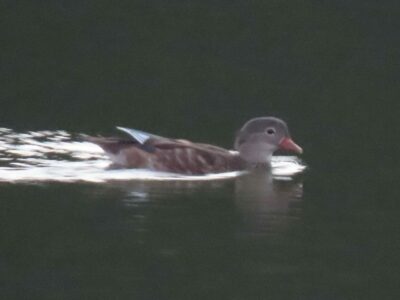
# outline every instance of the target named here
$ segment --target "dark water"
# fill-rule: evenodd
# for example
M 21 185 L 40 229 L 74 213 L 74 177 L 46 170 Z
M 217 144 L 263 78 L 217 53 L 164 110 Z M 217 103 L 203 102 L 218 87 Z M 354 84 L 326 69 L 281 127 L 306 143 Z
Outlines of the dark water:
M 111 134 L 115 125 L 134 127 L 164 135 L 181 137 L 231 147 L 234 132 L 249 118 L 262 115 L 276 115 L 288 121 L 293 137 L 306 150 L 303 159 L 310 168 L 290 181 L 277 180 L 264 173 L 218 182 L 190 182 L 36 183 L 0 183 L 0 290 L 2 299 L 397 299 L 399 295 L 399 206 L 396 181 L 398 139 L 399 57 L 399 4 L 395 1 L 257 1 L 217 3 L 210 1 L 86 1 L 74 2 L 57 0 L 28 2 L 3 1 L 1 5 L 0 126 L 20 131 L 61 129 L 76 133 Z

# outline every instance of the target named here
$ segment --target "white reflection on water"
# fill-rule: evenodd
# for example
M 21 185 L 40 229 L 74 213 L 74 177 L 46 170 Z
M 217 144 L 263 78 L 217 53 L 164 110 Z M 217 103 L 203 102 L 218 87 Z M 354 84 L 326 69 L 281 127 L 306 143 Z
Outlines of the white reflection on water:
M 127 181 L 137 180 L 166 181 L 164 180 L 187 181 L 213 180 L 234 178 L 243 174 L 243 172 L 231 172 L 201 176 L 188 176 L 144 170 L 123 169 L 117 170 L 108 168 L 110 162 L 99 147 L 90 143 L 78 141 L 75 135 L 62 130 L 54 131 L 31 131 L 19 133 L 7 128 L 0 128 L 0 182 L 47 182 L 51 181 L 66 182 L 75 182 L 79 181 L 88 182 Z M 290 180 L 295 175 L 302 172 L 306 167 L 295 157 L 281 156 L 273 158 L 272 167 L 272 175 L 275 179 Z

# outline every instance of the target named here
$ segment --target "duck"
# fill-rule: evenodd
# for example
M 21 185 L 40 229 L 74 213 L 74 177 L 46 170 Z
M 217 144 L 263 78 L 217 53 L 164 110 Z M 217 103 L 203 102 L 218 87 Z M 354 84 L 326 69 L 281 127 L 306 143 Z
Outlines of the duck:
M 303 152 L 302 148 L 294 142 L 290 135 L 287 124 L 281 119 L 274 117 L 257 117 L 246 122 L 236 134 L 234 142 L 234 150 L 230 150 L 213 145 L 193 142 L 183 139 L 176 139 L 159 136 L 135 129 L 123 127 L 116 128 L 124 132 L 130 138 L 83 136 L 84 140 L 97 145 L 102 148 L 106 155 L 111 159 L 113 168 L 143 169 L 187 175 L 202 175 L 212 173 L 218 173 L 247 170 L 259 166 L 269 167 L 274 152 L 280 149 L 291 151 L 298 154 Z

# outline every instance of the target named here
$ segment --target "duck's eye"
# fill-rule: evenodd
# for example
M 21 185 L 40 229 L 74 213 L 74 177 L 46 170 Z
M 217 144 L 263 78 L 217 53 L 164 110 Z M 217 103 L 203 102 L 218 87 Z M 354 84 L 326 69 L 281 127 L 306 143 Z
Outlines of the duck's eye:
M 270 135 L 274 135 L 276 132 L 274 128 L 267 128 L 266 131 L 267 134 Z

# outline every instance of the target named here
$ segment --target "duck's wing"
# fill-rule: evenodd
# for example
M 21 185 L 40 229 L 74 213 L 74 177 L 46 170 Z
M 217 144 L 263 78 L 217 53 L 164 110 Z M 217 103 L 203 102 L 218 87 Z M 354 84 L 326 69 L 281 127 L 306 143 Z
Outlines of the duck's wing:
M 117 129 L 126 133 L 134 139 L 134 140 L 143 145 L 144 144 L 149 140 L 152 139 L 166 139 L 166 138 L 156 135 L 139 130 L 135 129 L 117 126 Z
M 202 143 L 194 143 L 190 141 L 182 139 L 173 139 L 164 137 L 146 132 L 139 130 L 131 128 L 122 127 L 118 126 L 117 129 L 126 133 L 130 136 L 136 141 L 140 144 L 145 145 L 150 145 L 157 148 L 162 149 L 182 148 L 193 148 L 199 150 L 215 151 L 216 152 L 225 153 L 229 150 L 216 146 Z
M 131 139 L 123 140 L 119 138 L 108 138 L 86 137 L 85 140 L 96 144 L 100 146 L 112 160 L 116 166 L 130 168 L 147 168 L 155 170 L 186 174 L 201 174 L 222 172 L 241 168 L 240 162 L 238 161 L 237 157 L 227 150 L 213 145 L 194 143 L 186 140 L 159 138 L 152 136 L 148 136 L 146 140 L 142 140 L 143 145 L 136 139 Z
M 157 161 L 161 166 L 165 170 L 177 173 L 192 174 L 201 174 L 225 172 L 228 171 L 242 169 L 242 165 L 239 157 L 226 149 L 207 144 L 193 143 L 186 140 L 154 140 L 150 139 L 146 144 L 149 143 L 155 149 L 155 153 L 157 156 Z
M 229 150 L 216 146 L 207 144 L 199 143 L 195 143 L 188 140 L 180 139 L 155 138 L 151 138 L 146 141 L 145 145 L 150 145 L 156 149 L 165 150 L 169 150 L 185 148 L 203 152 L 210 152 L 216 154 L 229 154 L 230 152 Z

